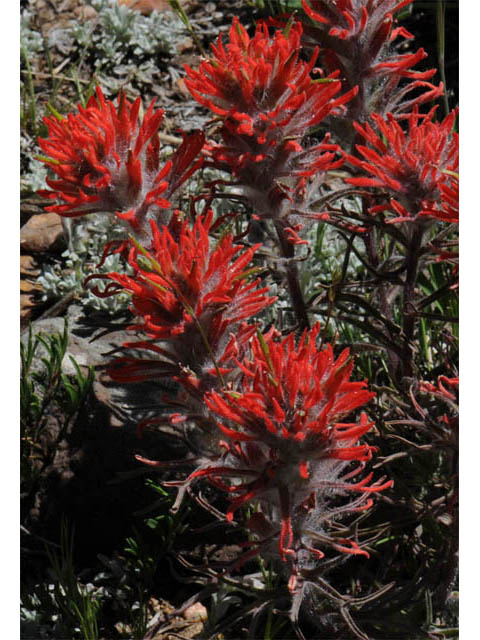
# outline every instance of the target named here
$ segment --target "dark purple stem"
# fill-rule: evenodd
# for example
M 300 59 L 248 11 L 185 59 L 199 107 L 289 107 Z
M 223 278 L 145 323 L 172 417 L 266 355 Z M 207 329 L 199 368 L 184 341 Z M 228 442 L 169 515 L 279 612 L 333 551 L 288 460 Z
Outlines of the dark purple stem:
M 403 324 L 403 353 L 402 360 L 400 364 L 399 379 L 415 377 L 415 369 L 412 345 L 416 324 L 414 299 L 415 297 L 415 288 L 417 280 L 419 259 L 424 229 L 419 225 L 415 225 L 408 249 L 406 260 L 406 272 L 405 281 L 403 289 L 403 304 L 402 308 Z
M 295 254 L 295 250 L 294 245 L 289 242 L 285 230 L 284 224 L 279 219 L 275 223 L 275 227 L 279 241 L 282 257 L 286 259 L 286 273 L 290 296 L 294 310 L 300 329 L 310 328 L 310 324 L 306 306 L 302 291 L 299 283 L 297 266 L 294 260 Z

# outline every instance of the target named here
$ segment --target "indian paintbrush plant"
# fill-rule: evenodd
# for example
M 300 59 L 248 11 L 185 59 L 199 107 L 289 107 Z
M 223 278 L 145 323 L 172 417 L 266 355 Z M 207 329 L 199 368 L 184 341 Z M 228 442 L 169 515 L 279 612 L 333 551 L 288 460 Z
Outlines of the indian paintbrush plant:
M 165 462 L 138 455 L 137 459 L 153 471 L 184 473 L 163 485 L 179 489 L 173 511 L 186 499 L 195 499 L 217 520 L 246 534 L 237 559 L 220 567 L 204 567 L 213 584 L 228 581 L 246 590 L 251 581 L 234 576 L 256 561 L 280 577 L 276 590 L 256 588 L 257 604 L 252 607 L 251 634 L 268 607 L 288 605 L 294 630 L 302 639 L 301 620 L 320 630 L 368 638 L 350 614 L 375 601 L 388 612 L 392 601 L 400 609 L 410 596 L 390 583 L 382 586 L 382 569 L 362 593 L 345 583 L 340 594 L 335 571 L 354 555 L 357 562 L 381 564 L 382 549 L 375 542 L 383 535 L 394 537 L 395 524 L 374 520 L 382 505 L 396 507 L 394 488 L 399 470 L 388 461 L 431 452 L 441 468 L 449 465 L 452 483 L 445 487 L 443 525 L 456 527 L 456 363 L 453 342 L 442 357 L 448 363 L 445 374 L 422 361 L 422 345 L 437 362 L 442 342 L 429 343 L 425 328 L 443 315 L 438 309 L 443 296 L 456 294 L 455 238 L 458 219 L 458 138 L 455 127 L 458 109 L 439 121 L 433 101 L 443 95 L 444 86 L 431 84 L 436 69 L 412 70 L 426 55 L 424 49 L 400 54 L 396 43 L 414 38 L 395 18 L 411 0 L 303 0 L 302 11 L 258 23 L 252 35 L 235 17 L 227 35 L 220 35 L 197 69 L 186 65 L 186 88 L 213 118 L 203 131 L 183 132 L 183 142 L 166 158 L 158 136 L 164 113 L 152 103 L 140 120 L 140 97 L 130 102 L 122 91 L 116 103 L 106 100 L 100 87 L 79 112 L 45 118 L 49 136 L 39 140 L 44 162 L 55 175 L 39 194 L 53 202 L 46 208 L 68 218 L 108 212 L 126 225 L 123 240 L 106 244 L 104 256 L 118 253 L 130 270 L 90 275 L 85 283 L 98 297 L 131 296 L 132 338 L 108 365 L 109 376 L 118 383 L 171 379 L 177 389 L 161 400 L 159 414 L 139 424 L 138 432 L 167 428 L 185 442 L 189 451 L 185 459 Z M 320 280 L 307 291 L 301 282 L 315 256 L 310 243 L 326 224 L 346 242 L 342 268 L 330 282 Z M 450 543 L 441 577 L 424 584 L 440 609 L 455 575 L 455 542 Z M 207 168 L 218 175 L 180 209 L 178 195 L 185 183 Z M 356 368 L 355 354 L 377 353 L 378 372 L 362 380 Z M 403 496 L 398 504 L 408 522 L 422 522 L 425 512 Z M 273 311 L 280 298 L 268 291 L 273 281 L 285 284 L 289 301 L 286 313 Z M 352 255 L 361 264 L 364 275 L 356 280 L 347 274 Z M 444 280 L 436 289 L 425 275 L 441 268 Z M 215 205 L 219 200 L 231 202 L 231 211 L 219 214 Z M 377 628 L 366 613 L 366 625 L 375 635 Z M 374 525 L 361 529 L 371 511 Z M 389 437 L 404 448 L 395 454 Z M 274 319 L 265 325 L 266 308 Z M 200 487 L 210 486 L 207 500 Z

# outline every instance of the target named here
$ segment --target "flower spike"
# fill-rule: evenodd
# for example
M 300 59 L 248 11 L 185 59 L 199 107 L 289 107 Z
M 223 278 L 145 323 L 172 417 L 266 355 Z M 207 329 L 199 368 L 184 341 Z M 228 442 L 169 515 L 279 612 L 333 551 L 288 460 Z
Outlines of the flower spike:
M 56 117 L 44 119 L 49 135 L 46 139 L 39 139 L 39 144 L 46 156 L 41 160 L 50 167 L 58 179 L 46 179 L 50 190 L 39 190 L 39 195 L 50 200 L 60 200 L 62 204 L 55 204 L 45 208 L 63 216 L 74 217 L 96 212 L 112 213 L 127 221 L 137 234 L 148 233 L 148 219 L 162 219 L 167 223 L 169 215 L 164 211 L 171 207 L 170 198 L 186 179 L 200 166 L 202 159 L 197 159 L 204 143 L 204 133 L 198 132 L 184 136 L 183 143 L 168 162 L 162 167 L 160 161 L 160 144 L 157 134 L 163 118 L 163 110 L 155 110 L 152 101 L 141 123 L 138 122 L 140 97 L 132 104 L 126 98 L 123 92 L 119 95 L 117 107 L 106 99 L 98 86 L 95 93 L 89 100 L 85 108 L 79 105 L 78 112 L 60 120 Z
M 340 418 L 368 402 L 375 394 L 367 390 L 365 382 L 350 382 L 353 364 L 346 349 L 335 361 L 330 344 L 322 350 L 317 350 L 316 341 L 320 328 L 319 324 L 309 332 L 305 331 L 296 347 L 293 333 L 278 342 L 274 334 L 253 337 L 251 348 L 251 359 L 243 359 L 242 368 L 244 375 L 242 385 L 234 394 L 212 390 L 205 395 L 205 402 L 216 418 L 218 428 L 227 439 L 224 446 L 227 454 L 221 467 L 220 475 L 236 477 L 237 469 L 252 469 L 258 478 L 246 484 L 233 483 L 229 490 L 232 502 L 230 514 L 246 501 L 257 500 L 264 514 L 272 520 L 278 512 L 279 524 L 278 546 L 283 562 L 296 562 L 294 549 L 308 547 L 307 537 L 303 537 L 303 504 L 311 496 L 314 504 L 324 504 L 323 491 L 336 489 L 342 493 L 361 493 L 364 498 L 353 500 L 353 510 L 366 509 L 371 505 L 367 496 L 392 486 L 392 481 L 370 484 L 372 473 L 352 484 L 346 481 L 360 472 L 375 450 L 370 444 L 358 444 L 359 439 L 374 426 L 363 412 L 360 424 L 339 422 Z M 357 466 L 356 471 L 342 476 L 345 466 L 353 461 Z M 354 542 L 349 542 L 351 548 L 335 547 L 348 553 L 359 553 Z M 220 472 L 212 465 L 211 475 Z
M 256 328 L 243 325 L 244 321 L 274 302 L 276 298 L 268 297 L 268 288 L 258 288 L 259 280 L 248 281 L 248 267 L 259 244 L 241 252 L 241 245 L 234 245 L 232 235 L 225 235 L 213 249 L 209 234 L 213 218 L 211 210 L 206 216 L 199 216 L 192 227 L 187 220 L 180 225 L 174 224 L 161 229 L 151 220 L 152 239 L 151 249 L 145 250 L 137 240 L 131 239 L 128 254 L 128 263 L 134 271 L 133 275 L 110 273 L 102 278 L 110 280 L 111 293 L 116 294 L 120 289 L 132 294 L 132 308 L 138 320 L 130 329 L 144 332 L 149 339 L 155 341 L 168 341 L 170 346 L 166 350 L 146 341 L 127 345 L 151 351 L 162 357 L 158 360 L 128 357 L 116 361 L 110 369 L 113 377 L 119 380 L 151 379 L 160 375 L 175 375 L 185 377 L 186 370 L 200 375 L 220 373 L 233 357 L 241 354 L 241 347 L 251 336 Z
M 347 89 L 359 86 L 359 93 L 347 106 L 345 122 L 352 119 L 364 123 L 374 111 L 382 115 L 392 111 L 397 117 L 407 117 L 414 107 L 435 99 L 443 94 L 443 85 L 435 86 L 429 82 L 437 70 L 417 71 L 411 69 L 427 55 L 421 48 L 414 53 L 398 54 L 391 45 L 397 38 L 412 39 L 412 35 L 404 28 L 395 26 L 395 15 L 413 0 L 302 0 L 302 7 L 308 18 L 304 25 L 304 43 L 309 46 L 322 46 L 323 52 L 322 61 L 328 71 L 339 70 Z
M 337 145 L 331 144 L 328 134 L 320 144 L 307 148 L 302 145 L 303 136 L 330 114 L 339 112 L 357 92 L 356 86 L 346 93 L 340 94 L 342 85 L 335 72 L 319 83 L 311 77 L 318 54 L 317 48 L 307 63 L 299 58 L 302 29 L 300 22 L 290 23 L 289 28 L 270 35 L 266 23 L 258 23 L 255 35 L 251 38 L 236 17 L 229 31 L 229 42 L 225 45 L 221 35 L 212 49 L 213 58 L 202 61 L 198 71 L 186 66 L 186 85 L 195 99 L 220 117 L 222 144 L 209 144 L 206 149 L 213 165 L 233 173 L 251 201 L 256 215 L 266 217 L 279 217 L 278 206 L 302 178 L 338 167 L 342 162 Z
M 447 222 L 458 223 L 458 182 L 459 148 L 458 134 L 452 130 L 458 110 L 454 110 L 440 123 L 433 121 L 435 109 L 422 117 L 415 108 L 408 121 L 408 132 L 404 131 L 391 113 L 385 120 L 377 114 L 371 115 L 378 131 L 375 131 L 367 122 L 363 125 L 354 122 L 355 129 L 369 145 L 357 145 L 358 154 L 364 159 L 349 155 L 348 159 L 351 164 L 361 169 L 365 175 L 346 179 L 352 185 L 366 187 L 378 187 L 387 190 L 390 195 L 390 209 L 398 215 L 389 222 L 411 221 L 419 217 L 428 217 Z

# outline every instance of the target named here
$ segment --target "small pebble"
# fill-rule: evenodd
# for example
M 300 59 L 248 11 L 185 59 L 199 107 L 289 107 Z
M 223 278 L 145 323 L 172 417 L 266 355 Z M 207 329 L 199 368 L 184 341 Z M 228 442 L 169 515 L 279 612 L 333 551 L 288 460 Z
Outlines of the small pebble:
M 183 615 L 184 619 L 192 621 L 195 620 L 199 620 L 205 622 L 208 617 L 207 610 L 204 605 L 202 605 L 199 601 L 186 609 Z

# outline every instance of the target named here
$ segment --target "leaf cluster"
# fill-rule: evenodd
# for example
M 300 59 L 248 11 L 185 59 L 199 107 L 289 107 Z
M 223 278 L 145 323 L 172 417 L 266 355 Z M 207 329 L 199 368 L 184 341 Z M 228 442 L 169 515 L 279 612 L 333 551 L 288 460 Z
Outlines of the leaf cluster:
M 68 323 L 65 322 L 63 334 L 43 335 L 39 333 L 33 335 L 31 327 L 24 342 L 20 346 L 21 368 L 20 396 L 21 436 L 21 463 L 23 479 L 30 491 L 44 469 L 53 461 L 58 446 L 67 433 L 68 428 L 83 406 L 86 401 L 95 375 L 91 366 L 85 374 L 72 356 L 68 355 L 75 372 L 72 376 L 63 372 L 63 363 L 68 349 Z

